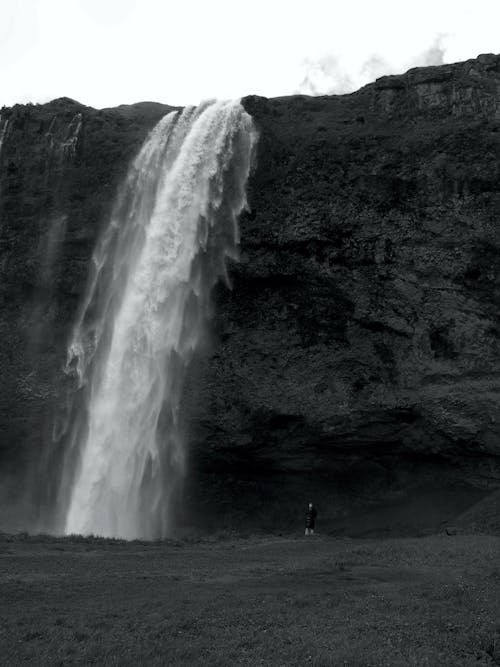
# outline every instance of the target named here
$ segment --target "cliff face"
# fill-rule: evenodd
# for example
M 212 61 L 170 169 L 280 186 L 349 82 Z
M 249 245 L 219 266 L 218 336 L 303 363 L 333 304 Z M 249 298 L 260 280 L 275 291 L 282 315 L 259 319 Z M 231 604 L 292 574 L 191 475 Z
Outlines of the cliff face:
M 68 338 L 86 282 L 91 254 L 100 230 L 108 218 L 118 185 L 125 175 L 129 162 L 141 145 L 151 127 L 170 109 L 162 105 L 147 103 L 98 111 L 64 98 L 45 105 L 18 106 L 0 111 L 0 339 L 0 524 L 25 527 L 24 514 L 31 511 L 23 506 L 19 520 L 7 501 L 38 503 L 41 499 L 31 494 L 31 489 L 42 490 L 43 497 L 52 483 L 51 470 L 40 464 L 53 438 L 56 415 L 66 403 L 68 379 L 62 371 L 65 361 Z M 57 463 L 51 455 L 50 465 Z
M 464 483 L 483 489 L 500 485 L 500 56 L 487 55 L 466 63 L 414 70 L 400 76 L 385 77 L 349 96 L 243 99 L 260 132 L 257 166 L 249 184 L 249 211 L 241 219 L 241 262 L 230 266 L 232 289 L 220 286 L 214 296 L 216 314 L 209 351 L 194 364 L 184 396 L 192 458 L 186 503 L 200 513 L 272 514 L 270 506 L 294 508 L 308 495 L 342 508 L 343 498 L 392 498 L 410 487 Z M 3 467 L 14 479 L 50 436 L 53 408 L 65 394 L 61 373 L 66 341 L 84 285 L 90 253 L 129 160 L 166 107 L 145 104 L 97 112 L 65 99 L 45 105 L 2 110 L 2 124 L 9 120 L 0 155 L 0 260 L 1 336 L 0 453 Z
M 222 469 L 230 477 L 231 502 L 239 506 L 247 493 L 291 506 L 308 494 L 321 499 L 325 507 L 342 506 L 340 494 L 368 498 L 396 495 L 413 486 L 440 486 L 465 482 L 482 487 L 499 484 L 500 294 L 500 57 L 485 56 L 457 65 L 412 70 L 405 75 L 386 77 L 352 95 L 339 97 L 265 99 L 252 97 L 243 100 L 261 132 L 257 169 L 249 187 L 251 211 L 241 222 L 242 262 L 232 268 L 233 290 L 217 293 L 217 352 L 201 373 L 205 397 L 197 402 L 195 423 L 201 425 L 194 450 L 204 452 L 217 489 Z

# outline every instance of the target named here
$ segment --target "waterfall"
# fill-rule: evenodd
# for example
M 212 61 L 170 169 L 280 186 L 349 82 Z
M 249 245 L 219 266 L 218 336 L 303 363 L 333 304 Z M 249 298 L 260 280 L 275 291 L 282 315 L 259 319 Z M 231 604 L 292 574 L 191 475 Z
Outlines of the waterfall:
M 75 159 L 77 146 L 81 133 L 83 121 L 82 113 L 76 113 L 68 124 L 57 129 L 58 117 L 54 116 L 45 137 L 47 142 L 46 185 L 54 193 L 56 205 L 56 211 L 50 216 L 47 228 L 41 271 L 41 281 L 44 288 L 53 282 L 52 270 L 57 260 L 61 245 L 66 234 L 67 216 L 59 211 L 61 194 L 61 187 L 64 183 L 67 169 Z
M 2 148 L 5 141 L 6 140 L 9 129 L 10 120 L 9 118 L 5 119 L 6 120 L 2 122 L 2 118 L 0 114 L 0 156 L 2 152 Z
M 77 144 L 80 136 L 83 121 L 81 113 L 77 113 L 70 122 L 66 137 L 60 145 L 59 150 L 62 156 L 61 161 L 64 157 L 71 158 L 75 156 Z
M 185 467 L 185 439 L 181 411 L 183 380 L 187 366 L 202 343 L 210 310 L 209 293 L 218 279 L 225 276 L 225 257 L 237 258 L 238 237 L 237 216 L 246 205 L 245 188 L 257 136 L 251 119 L 238 101 L 210 102 L 166 115 L 151 132 L 131 166 L 115 202 L 111 218 L 94 252 L 89 280 L 68 350 L 68 371 L 75 374 L 83 398 L 80 418 L 75 419 L 62 479 L 60 501 L 67 507 L 64 532 L 147 539 L 167 536 L 172 526 L 172 499 L 182 483 Z
M 69 214 L 65 213 L 68 175 L 75 161 L 78 142 L 82 131 L 83 119 L 82 113 L 76 113 L 69 122 L 56 115 L 53 116 L 45 136 L 45 150 L 44 181 L 45 190 L 51 194 L 51 203 L 47 207 L 47 216 L 40 221 L 44 229 L 40 239 L 39 254 L 40 258 L 39 281 L 35 292 L 30 335 L 30 343 L 35 351 L 47 335 L 47 330 L 51 326 L 54 315 L 53 304 L 54 287 L 59 267 L 59 260 L 66 235 Z

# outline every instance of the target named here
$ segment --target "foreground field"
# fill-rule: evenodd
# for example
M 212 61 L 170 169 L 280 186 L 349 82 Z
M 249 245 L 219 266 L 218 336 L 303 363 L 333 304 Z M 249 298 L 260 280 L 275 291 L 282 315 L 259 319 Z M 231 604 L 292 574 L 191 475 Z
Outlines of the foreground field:
M 37 538 L 0 536 L 0 664 L 66 665 L 81 664 L 118 665 L 447 665 L 500 665 L 500 538 L 491 536 L 436 536 L 417 539 L 363 540 L 324 538 L 275 537 L 153 544 L 127 543 L 99 540 Z

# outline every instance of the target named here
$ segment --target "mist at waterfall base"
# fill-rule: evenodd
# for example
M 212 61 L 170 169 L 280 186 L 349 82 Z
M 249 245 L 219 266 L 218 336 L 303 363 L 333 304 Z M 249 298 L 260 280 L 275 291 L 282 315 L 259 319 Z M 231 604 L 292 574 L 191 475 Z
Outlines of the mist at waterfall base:
M 88 534 L 129 539 L 154 539 L 168 536 L 174 527 L 174 507 L 179 501 L 186 469 L 185 424 L 181 409 L 183 383 L 189 364 L 202 347 L 211 310 L 210 293 L 218 279 L 227 279 L 225 258 L 237 259 L 238 234 L 237 217 L 246 205 L 245 190 L 257 137 L 252 121 L 239 102 L 207 102 L 165 115 L 152 131 L 133 162 L 117 196 L 109 222 L 93 254 L 86 292 L 80 307 L 69 346 L 66 372 L 73 380 L 65 408 L 56 420 L 52 445 L 47 451 L 41 468 L 57 477 L 55 493 L 40 517 L 39 526 L 56 533 Z

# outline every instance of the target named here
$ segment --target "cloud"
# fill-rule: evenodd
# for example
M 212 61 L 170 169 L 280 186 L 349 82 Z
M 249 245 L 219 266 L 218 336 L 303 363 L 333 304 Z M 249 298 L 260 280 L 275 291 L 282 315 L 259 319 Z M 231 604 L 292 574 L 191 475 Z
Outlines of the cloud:
M 444 43 L 448 36 L 445 34 L 438 34 L 435 39 L 432 45 L 419 54 L 409 62 L 409 67 L 420 67 L 442 65 L 445 61 L 446 47 Z
M 309 59 L 305 59 L 302 63 L 303 78 L 296 93 L 310 95 L 335 94 L 340 94 L 352 91 L 355 84 L 337 56 L 330 54 L 315 60 Z
M 360 69 L 360 73 L 362 77 L 366 82 L 374 80 L 390 72 L 392 68 L 389 62 L 384 57 L 379 54 L 372 54 L 368 59 L 364 61 Z
M 430 45 L 418 54 L 401 60 L 397 63 L 388 59 L 384 55 L 375 52 L 362 61 L 361 65 L 349 67 L 340 56 L 333 54 L 327 54 L 315 59 L 308 58 L 302 61 L 302 79 L 295 93 L 315 96 L 329 94 L 340 94 L 349 93 L 385 75 L 402 73 L 411 68 L 441 65 L 445 62 L 446 49 L 445 42 L 447 34 L 438 34 Z

